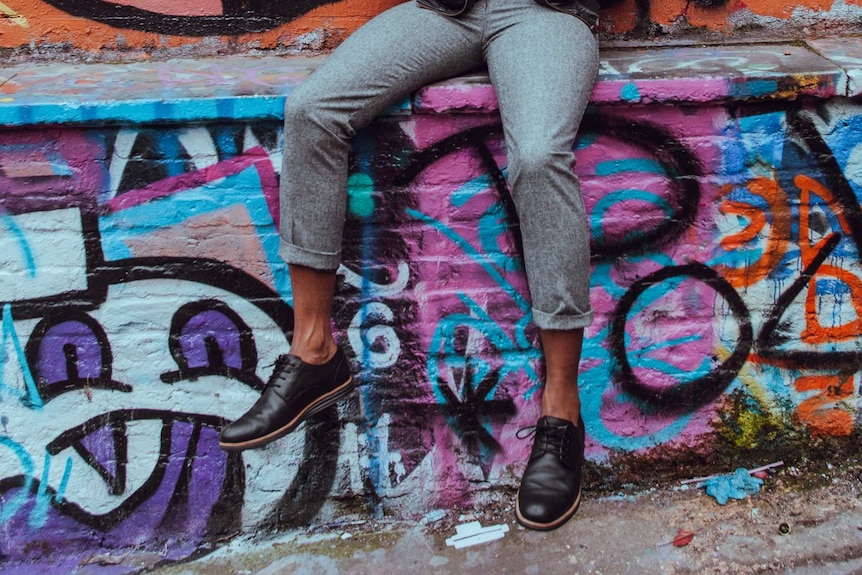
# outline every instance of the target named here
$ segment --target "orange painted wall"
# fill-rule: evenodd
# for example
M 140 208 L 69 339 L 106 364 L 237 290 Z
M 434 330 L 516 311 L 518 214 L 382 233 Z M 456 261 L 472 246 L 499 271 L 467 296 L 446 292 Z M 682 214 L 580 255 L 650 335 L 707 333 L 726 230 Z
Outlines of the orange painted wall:
M 844 10 L 836 10 L 834 0 L 795 0 L 790 3 L 777 0 L 703 0 L 699 1 L 685 0 L 650 1 L 647 18 L 649 23 L 667 33 L 673 34 L 673 25 L 683 23 L 688 27 L 706 31 L 733 32 L 733 18 L 745 15 L 745 20 L 765 29 L 765 33 L 782 36 L 782 27 L 792 30 L 803 26 L 802 21 L 794 18 L 794 12 L 801 9 L 815 16 L 813 24 L 820 22 L 831 31 L 842 29 L 859 32 L 860 11 L 852 8 L 862 6 L 862 0 L 846 0 Z M 636 0 L 624 0 L 603 12 L 605 31 L 614 34 L 628 33 L 636 29 L 639 18 Z M 807 18 L 804 24 L 810 28 L 813 22 Z
M 183 7 L 187 2 L 173 3 L 167 0 L 130 0 L 122 2 L 95 0 L 75 6 L 75 15 L 40 0 L 0 0 L 0 48 L 62 45 L 84 50 L 168 48 L 201 44 L 205 38 L 211 47 L 215 38 L 225 46 L 260 48 L 266 49 L 291 46 L 301 41 L 301 36 L 317 31 L 322 33 L 323 48 L 330 47 L 377 13 L 397 4 L 401 0 L 345 0 L 312 8 L 293 17 L 288 14 L 271 18 L 262 6 L 256 15 L 227 15 L 220 0 L 206 0 L 195 7 Z M 138 10 L 130 17 L 112 15 L 114 8 Z M 192 30 L 178 34 L 170 33 L 178 20 Z M 196 32 L 196 20 L 204 21 Z M 241 30 L 261 28 L 250 33 Z M 75 2 L 54 2 L 69 5 Z
M 329 49 L 371 17 L 403 0 L 344 0 L 328 3 L 324 0 L 287 0 L 277 3 L 258 0 L 56 0 L 0 0 L 0 48 L 68 48 L 90 52 L 123 50 L 133 55 L 181 47 L 194 47 L 201 52 L 242 51 L 246 49 L 296 49 L 314 52 Z M 611 7 L 604 11 L 602 29 L 605 37 L 671 37 L 681 32 L 733 33 L 742 21 L 756 34 L 797 36 L 800 23 L 792 14 L 800 8 L 814 15 L 815 25 L 819 20 L 830 33 L 842 27 L 853 29 L 862 16 L 862 0 L 847 0 L 837 9 L 832 0 L 795 0 L 791 3 L 773 0 L 613 0 Z M 811 27 L 811 19 L 806 19 L 806 26 Z

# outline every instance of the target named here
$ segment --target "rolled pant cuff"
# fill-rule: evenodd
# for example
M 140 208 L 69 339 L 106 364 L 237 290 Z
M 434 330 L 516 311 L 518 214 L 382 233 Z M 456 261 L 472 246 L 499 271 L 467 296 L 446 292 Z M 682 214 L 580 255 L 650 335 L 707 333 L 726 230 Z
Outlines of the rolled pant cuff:
M 299 265 L 318 270 L 334 270 L 339 267 L 341 258 L 341 252 L 318 252 L 309 250 L 289 243 L 281 239 L 278 254 L 285 263 Z
M 592 323 L 595 314 L 592 310 L 576 315 L 554 315 L 546 313 L 533 308 L 532 312 L 534 324 L 541 329 L 552 330 L 572 330 L 586 328 Z

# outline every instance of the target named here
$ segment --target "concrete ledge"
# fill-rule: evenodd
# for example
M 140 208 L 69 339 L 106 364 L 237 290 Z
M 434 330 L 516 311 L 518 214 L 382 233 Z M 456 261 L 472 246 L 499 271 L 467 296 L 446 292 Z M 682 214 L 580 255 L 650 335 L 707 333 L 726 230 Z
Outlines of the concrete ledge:
M 0 68 L 0 125 L 119 123 L 128 124 L 208 121 L 223 118 L 237 120 L 281 118 L 285 96 L 324 60 L 326 56 L 306 57 L 237 56 L 225 58 L 179 60 L 117 64 L 28 64 Z M 603 51 L 602 66 L 592 99 L 595 104 L 668 103 L 763 99 L 828 98 L 836 95 L 854 97 L 862 94 L 862 37 L 846 37 L 813 41 L 803 45 L 777 44 L 659 48 Z M 456 78 L 424 88 L 392 112 L 490 111 L 496 108 L 496 100 L 487 77 L 481 74 Z
M 838 95 L 857 96 L 862 88 L 858 77 L 862 66 L 862 38 L 845 38 L 819 44 L 817 52 L 814 47 L 782 44 L 616 50 L 603 51 L 599 77 L 591 98 L 592 103 L 606 105 L 620 103 L 704 103 L 718 101 L 760 99 L 793 99 L 800 97 L 828 98 Z M 486 75 L 454 79 L 427 87 L 417 93 L 414 99 L 414 109 L 440 112 L 471 109 L 486 110 L 497 106 Z

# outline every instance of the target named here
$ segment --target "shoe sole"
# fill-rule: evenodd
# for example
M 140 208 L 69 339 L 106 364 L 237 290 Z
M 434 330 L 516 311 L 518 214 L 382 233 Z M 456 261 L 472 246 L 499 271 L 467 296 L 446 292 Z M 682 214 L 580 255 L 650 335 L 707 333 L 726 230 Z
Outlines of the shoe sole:
M 578 508 L 581 500 L 582 491 L 580 489 L 574 503 L 562 516 L 551 522 L 545 523 L 534 522 L 523 517 L 520 511 L 520 502 L 517 501 L 515 513 L 517 522 L 527 528 L 540 531 L 548 531 L 556 529 L 564 524 L 574 515 Z
M 262 437 L 238 443 L 229 443 L 219 442 L 220 448 L 225 451 L 234 452 L 262 447 L 288 434 L 309 417 L 330 407 L 351 393 L 354 388 L 353 378 L 351 376 L 344 384 L 319 398 L 304 409 L 293 419 L 284 426 Z

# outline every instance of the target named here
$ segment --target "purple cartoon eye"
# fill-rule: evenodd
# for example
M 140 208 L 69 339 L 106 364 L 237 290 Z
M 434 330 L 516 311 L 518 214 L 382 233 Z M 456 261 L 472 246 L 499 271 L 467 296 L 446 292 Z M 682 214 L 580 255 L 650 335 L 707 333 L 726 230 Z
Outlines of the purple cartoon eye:
M 169 349 L 179 369 L 162 375 L 161 379 L 166 383 L 173 383 L 182 379 L 193 379 L 206 375 L 220 375 L 237 379 L 259 389 L 263 383 L 256 377 L 257 351 L 251 330 L 238 314 L 224 303 L 216 300 L 203 300 L 182 306 L 173 316 L 169 338 Z
M 113 359 L 108 339 L 100 324 L 85 313 L 72 312 L 43 320 L 34 331 L 27 345 L 26 356 L 33 373 L 41 399 L 46 402 L 66 392 L 89 387 L 129 392 L 132 386 L 111 380 Z

